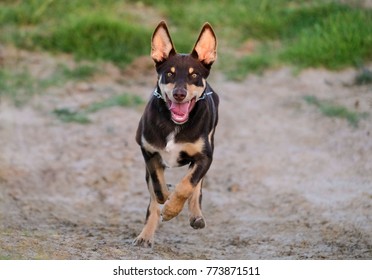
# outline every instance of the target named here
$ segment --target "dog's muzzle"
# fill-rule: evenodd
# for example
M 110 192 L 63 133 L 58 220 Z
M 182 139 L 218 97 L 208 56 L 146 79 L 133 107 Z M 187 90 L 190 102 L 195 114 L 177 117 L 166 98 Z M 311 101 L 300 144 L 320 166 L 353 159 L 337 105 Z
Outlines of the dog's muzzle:
M 168 97 L 164 98 L 162 94 L 158 92 L 158 89 L 156 88 L 153 93 L 154 96 L 159 99 L 163 99 L 166 103 L 171 113 L 171 117 L 173 122 L 177 124 L 181 124 L 186 123 L 189 117 L 189 114 L 194 107 L 196 102 L 205 98 L 213 93 L 212 91 L 206 92 L 204 91 L 202 95 L 198 98 L 194 98 L 187 102 L 182 102 L 186 96 L 187 92 L 179 89 L 172 94 L 176 102 L 171 101 Z

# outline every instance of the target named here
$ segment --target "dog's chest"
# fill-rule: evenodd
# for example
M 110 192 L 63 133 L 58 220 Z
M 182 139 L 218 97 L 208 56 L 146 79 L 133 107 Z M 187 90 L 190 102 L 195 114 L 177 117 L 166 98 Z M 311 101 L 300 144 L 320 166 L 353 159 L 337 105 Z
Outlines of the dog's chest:
M 171 133 L 167 138 L 166 146 L 163 148 L 158 148 L 154 146 L 150 143 L 142 136 L 142 144 L 144 148 L 148 151 L 152 153 L 157 153 L 160 155 L 165 166 L 170 167 L 177 167 L 181 165 L 180 162 L 182 160 L 181 155 L 184 154 L 188 156 L 188 157 L 192 157 L 197 154 L 202 152 L 204 144 L 203 138 L 199 138 L 196 142 L 175 142 L 175 134 Z

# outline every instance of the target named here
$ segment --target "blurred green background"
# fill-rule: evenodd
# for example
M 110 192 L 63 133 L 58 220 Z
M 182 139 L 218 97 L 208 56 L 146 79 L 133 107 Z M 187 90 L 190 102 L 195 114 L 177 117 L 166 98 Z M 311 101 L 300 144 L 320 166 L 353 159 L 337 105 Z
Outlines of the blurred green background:
M 219 61 L 218 66 L 230 79 L 242 79 L 250 72 L 258 73 L 268 68 L 288 64 L 299 68 L 308 67 L 323 67 L 331 69 L 339 69 L 350 66 L 360 66 L 372 59 L 372 9 L 365 8 L 356 1 L 336 1 L 278 0 L 274 1 L 262 0 L 181 1 L 161 0 L 154 1 L 96 0 L 63 1 L 58 0 L 0 0 L 0 43 L 14 45 L 19 48 L 34 50 L 44 50 L 54 53 L 71 53 L 78 59 L 110 61 L 123 68 L 137 57 L 144 55 L 149 55 L 151 34 L 158 21 L 165 19 L 168 23 L 178 52 L 189 52 L 203 23 L 207 21 L 211 23 L 217 34 L 219 41 Z

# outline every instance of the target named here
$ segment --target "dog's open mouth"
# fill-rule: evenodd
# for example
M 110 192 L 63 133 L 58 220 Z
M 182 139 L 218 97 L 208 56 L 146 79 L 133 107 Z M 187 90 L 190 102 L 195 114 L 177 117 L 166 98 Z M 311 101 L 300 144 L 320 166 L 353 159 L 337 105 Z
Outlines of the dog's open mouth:
M 168 107 L 171 113 L 171 117 L 173 121 L 174 122 L 178 124 L 182 124 L 186 122 L 189 118 L 189 114 L 193 108 L 197 99 L 194 98 L 190 100 L 191 101 L 181 103 L 170 101 L 172 100 L 168 99 L 167 100 Z

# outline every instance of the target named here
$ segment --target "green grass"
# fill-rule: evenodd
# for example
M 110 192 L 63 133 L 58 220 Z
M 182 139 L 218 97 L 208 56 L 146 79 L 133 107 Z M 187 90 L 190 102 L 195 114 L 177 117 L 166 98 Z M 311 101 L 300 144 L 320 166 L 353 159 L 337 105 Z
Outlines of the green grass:
M 332 117 L 344 119 L 348 121 L 350 125 L 354 127 L 358 127 L 359 121 L 362 119 L 367 117 L 368 115 L 367 113 L 363 113 L 351 111 L 350 110 L 343 106 L 337 105 L 329 101 L 322 101 L 320 100 L 314 96 L 305 96 L 304 99 L 307 103 L 314 106 L 318 108 L 322 114 L 328 117 Z
M 73 110 L 68 108 L 64 108 L 56 109 L 53 112 L 61 121 L 66 122 L 74 122 L 82 124 L 87 124 L 92 122 L 89 118 L 89 114 L 94 113 L 101 110 L 112 107 L 135 107 L 144 104 L 144 100 L 140 97 L 135 95 L 124 93 L 124 94 L 112 96 L 100 102 L 95 102 L 91 104 L 83 110 Z
M 138 96 L 129 94 L 121 94 L 123 95 L 119 95 L 111 97 L 100 102 L 97 102 L 90 105 L 86 110 L 86 112 L 90 113 L 98 111 L 107 108 L 116 106 L 125 107 L 133 107 L 144 104 L 144 100 Z
M 372 56 L 372 10 L 362 10 L 333 2 L 329 3 L 325 2 L 312 5 L 284 6 L 268 13 L 271 19 L 265 16 L 259 16 L 245 24 L 248 31 L 246 35 L 261 40 L 265 50 L 258 48 L 256 52 L 238 60 L 230 78 L 237 79 L 243 78 L 249 73 L 259 73 L 268 68 L 276 65 L 291 64 L 297 67 L 323 67 L 331 69 L 339 69 L 349 66 L 356 66 L 361 62 L 370 60 Z M 269 44 L 268 42 L 277 40 L 282 43 L 280 47 L 276 44 Z
M 352 65 L 356 65 L 361 61 L 372 58 L 372 11 L 350 10 L 331 14 L 311 27 L 301 30 L 296 38 L 289 42 L 282 54 L 283 60 L 305 67 L 326 67 L 332 69 L 339 69 L 346 66 Z
M 0 69 L 0 98 L 6 98 L 12 101 L 15 106 L 22 106 L 28 102 L 34 95 L 43 93 L 47 89 L 54 86 L 60 86 L 70 80 L 85 80 L 90 78 L 98 71 L 96 66 L 87 64 L 81 64 L 72 69 L 62 64 L 60 64 L 46 77 L 40 79 L 33 77 L 28 69 L 19 69 L 16 67 Z
M 17 106 L 21 106 L 25 103 L 37 93 L 37 91 L 40 87 L 40 83 L 33 78 L 27 70 L 24 70 L 17 72 L 10 71 L 6 69 L 0 69 L 0 99 L 7 98 L 11 100 Z
M 149 52 L 149 42 L 150 32 L 138 26 L 134 25 L 102 15 L 97 14 L 95 15 L 84 16 L 77 18 L 71 18 L 64 24 L 46 34 L 35 33 L 31 39 L 33 45 L 37 45 L 44 49 L 52 51 L 59 51 L 69 53 L 73 53 L 78 59 L 89 59 L 93 60 L 100 59 L 111 61 L 118 64 L 126 64 L 130 62 L 135 58 Z
M 66 79 L 81 80 L 85 80 L 90 78 L 94 76 L 98 71 L 97 66 L 93 65 L 83 64 L 71 69 L 63 65 L 60 65 L 61 70 L 62 74 Z
M 53 115 L 54 113 L 57 117 L 59 119 L 64 122 L 71 123 L 69 122 L 74 122 L 82 124 L 86 124 L 91 123 L 91 121 L 85 112 L 80 112 L 74 111 L 70 109 L 66 108 L 60 108 L 62 109 L 57 109 L 53 110 Z
M 166 0 L 162 1 L 143 1 L 149 5 L 152 5 L 161 10 L 166 16 L 171 26 L 177 26 L 171 30 L 174 35 L 177 48 L 184 52 L 189 51 L 194 43 L 195 36 L 203 22 L 208 21 L 214 26 L 220 39 L 227 43 L 228 48 L 238 48 L 244 42 L 250 39 L 254 39 L 260 42 L 254 53 L 241 57 L 235 58 L 231 55 L 226 56 L 222 55 L 222 69 L 227 71 L 229 78 L 238 80 L 242 79 L 249 73 L 260 73 L 267 68 L 278 65 L 291 64 L 301 67 L 324 67 L 332 69 L 338 69 L 349 66 L 355 66 L 358 62 L 372 59 L 372 10 L 359 8 L 341 3 L 337 1 L 323 1 L 279 0 L 273 5 L 272 1 L 241 0 L 223 1 L 191 1 L 176 3 Z M 235 65 L 229 68 L 228 63 Z M 185 45 L 185 41 L 190 43 Z
M 226 70 L 226 65 L 230 64 L 227 70 L 229 78 L 243 79 L 248 73 L 259 73 L 270 67 L 286 64 L 302 67 L 323 67 L 331 69 L 339 69 L 372 60 L 372 9 L 363 9 L 357 6 L 334 0 L 276 0 L 275 2 L 267 0 L 237 0 L 203 1 L 197 0 L 183 1 L 161 0 L 156 1 L 146 0 L 139 1 L 135 0 L 91 0 L 69 1 L 47 0 L 13 1 L 6 0 L 0 2 L 0 42 L 11 43 L 19 47 L 34 50 L 40 49 L 56 53 L 61 52 L 73 54 L 77 59 L 102 60 L 111 61 L 120 66 L 126 67 L 136 57 L 149 54 L 151 33 L 155 27 L 151 20 L 144 20 L 148 16 L 143 5 L 168 22 L 178 52 L 189 52 L 194 44 L 202 24 L 207 21 L 213 25 L 219 40 L 219 53 L 221 69 Z M 234 56 L 235 50 L 247 41 L 252 39 L 258 42 L 258 46 L 253 53 L 247 53 L 244 57 Z
M 263 71 L 280 63 L 278 59 L 278 53 L 273 47 L 266 44 L 261 46 L 258 51 L 250 55 L 246 55 L 239 59 L 230 58 L 230 59 L 223 58 L 223 63 L 226 75 L 228 79 L 239 81 L 243 80 L 248 74 L 252 73 L 262 75 Z M 232 63 L 233 60 L 233 65 L 231 65 Z
M 21 26 L 30 26 L 48 22 L 55 24 L 65 20 L 64 16 L 73 14 L 77 16 L 90 10 L 99 11 L 109 11 L 113 9 L 115 4 L 123 1 L 115 0 L 88 0 L 70 1 L 48 0 L 28 0 L 24 1 L 2 0 L 0 4 L 0 23 L 5 24 L 15 24 Z
M 372 84 L 372 71 L 369 70 L 365 68 L 362 68 L 360 72 L 356 75 L 354 82 L 355 85 L 363 85 Z
M 248 73 L 262 74 L 265 69 L 269 68 L 272 64 L 274 60 L 272 60 L 270 56 L 266 56 L 263 54 L 253 54 L 255 55 L 246 56 L 236 62 L 236 66 L 231 70 L 227 72 L 227 76 L 229 79 L 239 81 L 244 79 Z
M 103 1 L 97 0 L 67 1 L 46 0 L 32 0 L 28 1 L 6 1 L 0 4 L 0 41 L 12 43 L 19 47 L 34 50 L 42 49 L 52 52 L 60 52 L 71 53 L 78 59 L 103 60 L 111 61 L 119 65 L 125 65 L 140 55 L 148 54 L 150 50 L 149 41 L 152 32 L 141 25 L 139 20 L 125 12 L 125 2 L 116 0 Z

